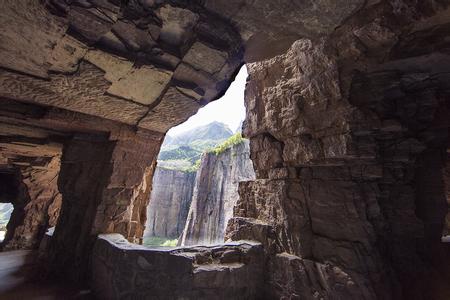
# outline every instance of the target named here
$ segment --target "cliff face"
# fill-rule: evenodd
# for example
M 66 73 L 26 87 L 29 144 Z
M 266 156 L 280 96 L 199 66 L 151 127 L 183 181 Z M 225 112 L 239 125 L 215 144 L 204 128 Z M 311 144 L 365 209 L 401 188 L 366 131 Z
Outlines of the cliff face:
M 181 238 L 179 242 L 182 245 L 207 244 L 219 243 L 223 242 L 224 236 L 224 231 L 229 219 L 232 218 L 233 208 L 239 198 L 238 191 L 238 186 L 241 181 L 253 180 L 255 176 L 252 163 L 249 157 L 249 144 L 247 140 L 241 143 L 233 146 L 218 155 L 211 153 L 204 154 L 202 158 L 200 167 L 197 173 L 191 205 L 185 227 Z
M 450 299 L 447 281 L 450 274 L 449 245 L 441 242 L 441 235 L 447 207 L 442 175 L 448 143 L 448 108 L 449 78 L 436 71 L 440 63 L 417 63 L 419 58 L 412 58 L 418 51 L 420 42 L 411 37 L 392 48 L 397 39 L 396 33 L 390 32 L 390 24 L 380 24 L 376 18 L 371 25 L 343 27 L 326 43 L 304 39 L 296 41 L 287 53 L 265 61 L 248 64 L 249 80 L 246 86 L 247 116 L 244 126 L 244 135 L 250 139 L 252 159 L 258 180 L 240 184 L 240 199 L 228 224 L 226 238 L 231 240 L 256 239 L 262 242 L 270 256 L 267 266 L 267 296 L 271 299 L 281 299 L 296 295 L 302 299 Z M 396 61 L 370 67 L 379 62 L 374 56 L 395 51 Z M 351 57 L 358 57 L 357 65 L 342 67 Z M 329 51 L 331 43 L 338 49 L 337 54 Z M 360 42 L 367 46 L 361 53 L 358 46 Z M 430 32 L 420 32 L 420 37 L 426 37 Z M 367 48 L 372 51 L 367 58 Z M 322 282 L 315 286 L 311 282 Z
M 150 198 L 150 203 L 147 208 L 147 214 L 148 218 L 146 224 L 145 236 L 155 236 L 171 238 L 178 238 L 183 231 L 191 202 L 195 180 L 195 173 L 191 172 L 184 172 L 176 170 L 171 170 L 157 167 L 153 180 L 153 187 Z

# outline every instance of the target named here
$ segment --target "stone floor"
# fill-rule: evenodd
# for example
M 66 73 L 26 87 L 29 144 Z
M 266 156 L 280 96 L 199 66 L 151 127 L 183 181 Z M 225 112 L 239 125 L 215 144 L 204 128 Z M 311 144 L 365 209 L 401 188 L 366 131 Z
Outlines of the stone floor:
M 75 288 L 53 283 L 33 282 L 26 277 L 32 272 L 36 258 L 36 253 L 31 251 L 10 251 L 8 252 L 0 252 L 0 300 L 30 300 L 77 299 L 93 299 L 89 291 L 81 291 Z

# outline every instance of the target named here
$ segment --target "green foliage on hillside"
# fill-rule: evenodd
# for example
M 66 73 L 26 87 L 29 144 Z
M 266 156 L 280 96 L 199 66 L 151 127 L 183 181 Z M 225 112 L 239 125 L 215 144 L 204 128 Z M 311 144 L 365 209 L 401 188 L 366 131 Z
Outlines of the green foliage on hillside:
M 190 166 L 190 167 L 183 170 L 181 171 L 188 172 L 197 172 L 198 168 L 199 169 L 201 161 L 201 158 L 200 158 L 195 162 L 194 163 L 194 164 Z
M 220 138 L 222 139 L 218 139 L 196 140 L 190 143 L 189 146 L 196 150 L 201 151 L 199 152 L 203 153 L 207 150 L 212 148 L 225 141 L 228 138 Z
M 186 160 L 173 160 L 161 161 L 163 160 L 158 161 L 158 167 L 165 169 L 171 170 L 175 170 L 183 172 L 188 172 L 188 173 L 192 172 L 196 172 L 199 168 L 201 159 L 198 159 L 193 165 L 190 161 Z
M 207 125 L 201 126 L 189 131 L 174 137 L 166 136 L 165 140 L 162 146 L 158 159 L 158 166 L 167 169 L 178 170 L 186 172 L 196 172 L 200 164 L 201 154 L 215 147 L 223 142 L 232 135 L 231 130 L 225 124 L 217 122 L 213 122 Z
M 236 133 L 225 141 L 214 148 L 209 150 L 208 153 L 213 153 L 216 155 L 218 155 L 222 153 L 232 146 L 242 143 L 244 140 L 241 133 Z
M 180 147 L 170 150 L 165 151 L 161 151 L 159 155 L 159 160 L 187 160 L 193 163 L 199 158 L 202 152 L 194 149 L 188 146 L 180 146 Z
M 191 167 L 192 164 L 189 161 L 185 160 L 165 160 L 167 161 L 162 160 L 158 160 L 158 167 L 171 170 L 177 170 L 184 171 Z
M 178 242 L 178 239 L 170 239 L 162 237 L 158 237 L 154 236 L 155 237 L 145 237 L 143 241 L 143 245 L 145 246 L 149 246 L 166 247 L 176 247 Z

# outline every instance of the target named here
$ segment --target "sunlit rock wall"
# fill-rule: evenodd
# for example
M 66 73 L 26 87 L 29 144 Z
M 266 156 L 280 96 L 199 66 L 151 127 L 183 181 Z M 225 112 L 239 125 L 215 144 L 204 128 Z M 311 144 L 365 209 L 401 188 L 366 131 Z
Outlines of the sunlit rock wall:
M 171 170 L 157 167 L 153 179 L 153 184 L 150 198 L 150 202 L 147 208 L 147 216 L 146 229 L 143 236 L 154 236 L 170 238 L 178 238 L 181 234 L 184 228 L 192 199 L 196 172 L 186 172 L 175 170 Z
M 196 177 L 193 197 L 187 221 L 181 238 L 178 243 L 182 245 L 207 244 L 222 243 L 224 240 L 224 234 L 225 228 L 232 214 L 234 206 L 238 200 L 238 186 L 241 181 L 251 180 L 255 178 L 252 162 L 249 158 L 249 141 L 243 141 L 242 143 L 232 146 L 220 154 L 208 153 L 202 156 L 201 164 Z

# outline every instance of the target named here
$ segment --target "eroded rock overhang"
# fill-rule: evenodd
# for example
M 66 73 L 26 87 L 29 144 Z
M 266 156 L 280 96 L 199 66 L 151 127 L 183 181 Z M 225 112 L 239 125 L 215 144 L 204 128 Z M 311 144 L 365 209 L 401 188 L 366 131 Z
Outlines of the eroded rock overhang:
M 154 4 L 150 1 L 132 1 L 120 3 L 116 1 L 24 1 L 6 1 L 1 13 L 3 28 L 0 38 L 2 42 L 1 57 L 1 97 L 34 103 L 100 117 L 159 132 L 165 132 L 171 127 L 183 121 L 196 112 L 200 106 L 218 97 L 225 92 L 235 73 L 242 63 L 243 52 L 241 39 L 236 29 L 222 18 L 207 11 L 201 6 L 193 4 L 189 6 L 175 3 Z
M 318 3 L 296 3 L 289 1 L 278 3 L 267 1 L 252 3 L 248 1 L 102 1 L 65 1 L 61 0 L 35 1 L 17 1 L 5 0 L 1 14 L 2 24 L 0 57 L 2 70 L 0 75 L 1 97 L 59 108 L 112 120 L 164 133 L 171 127 L 182 122 L 197 111 L 199 107 L 222 95 L 226 90 L 244 59 L 251 61 L 266 58 L 283 52 L 299 37 L 316 37 L 328 34 L 349 16 L 364 6 L 365 0 L 341 1 L 322 1 Z

